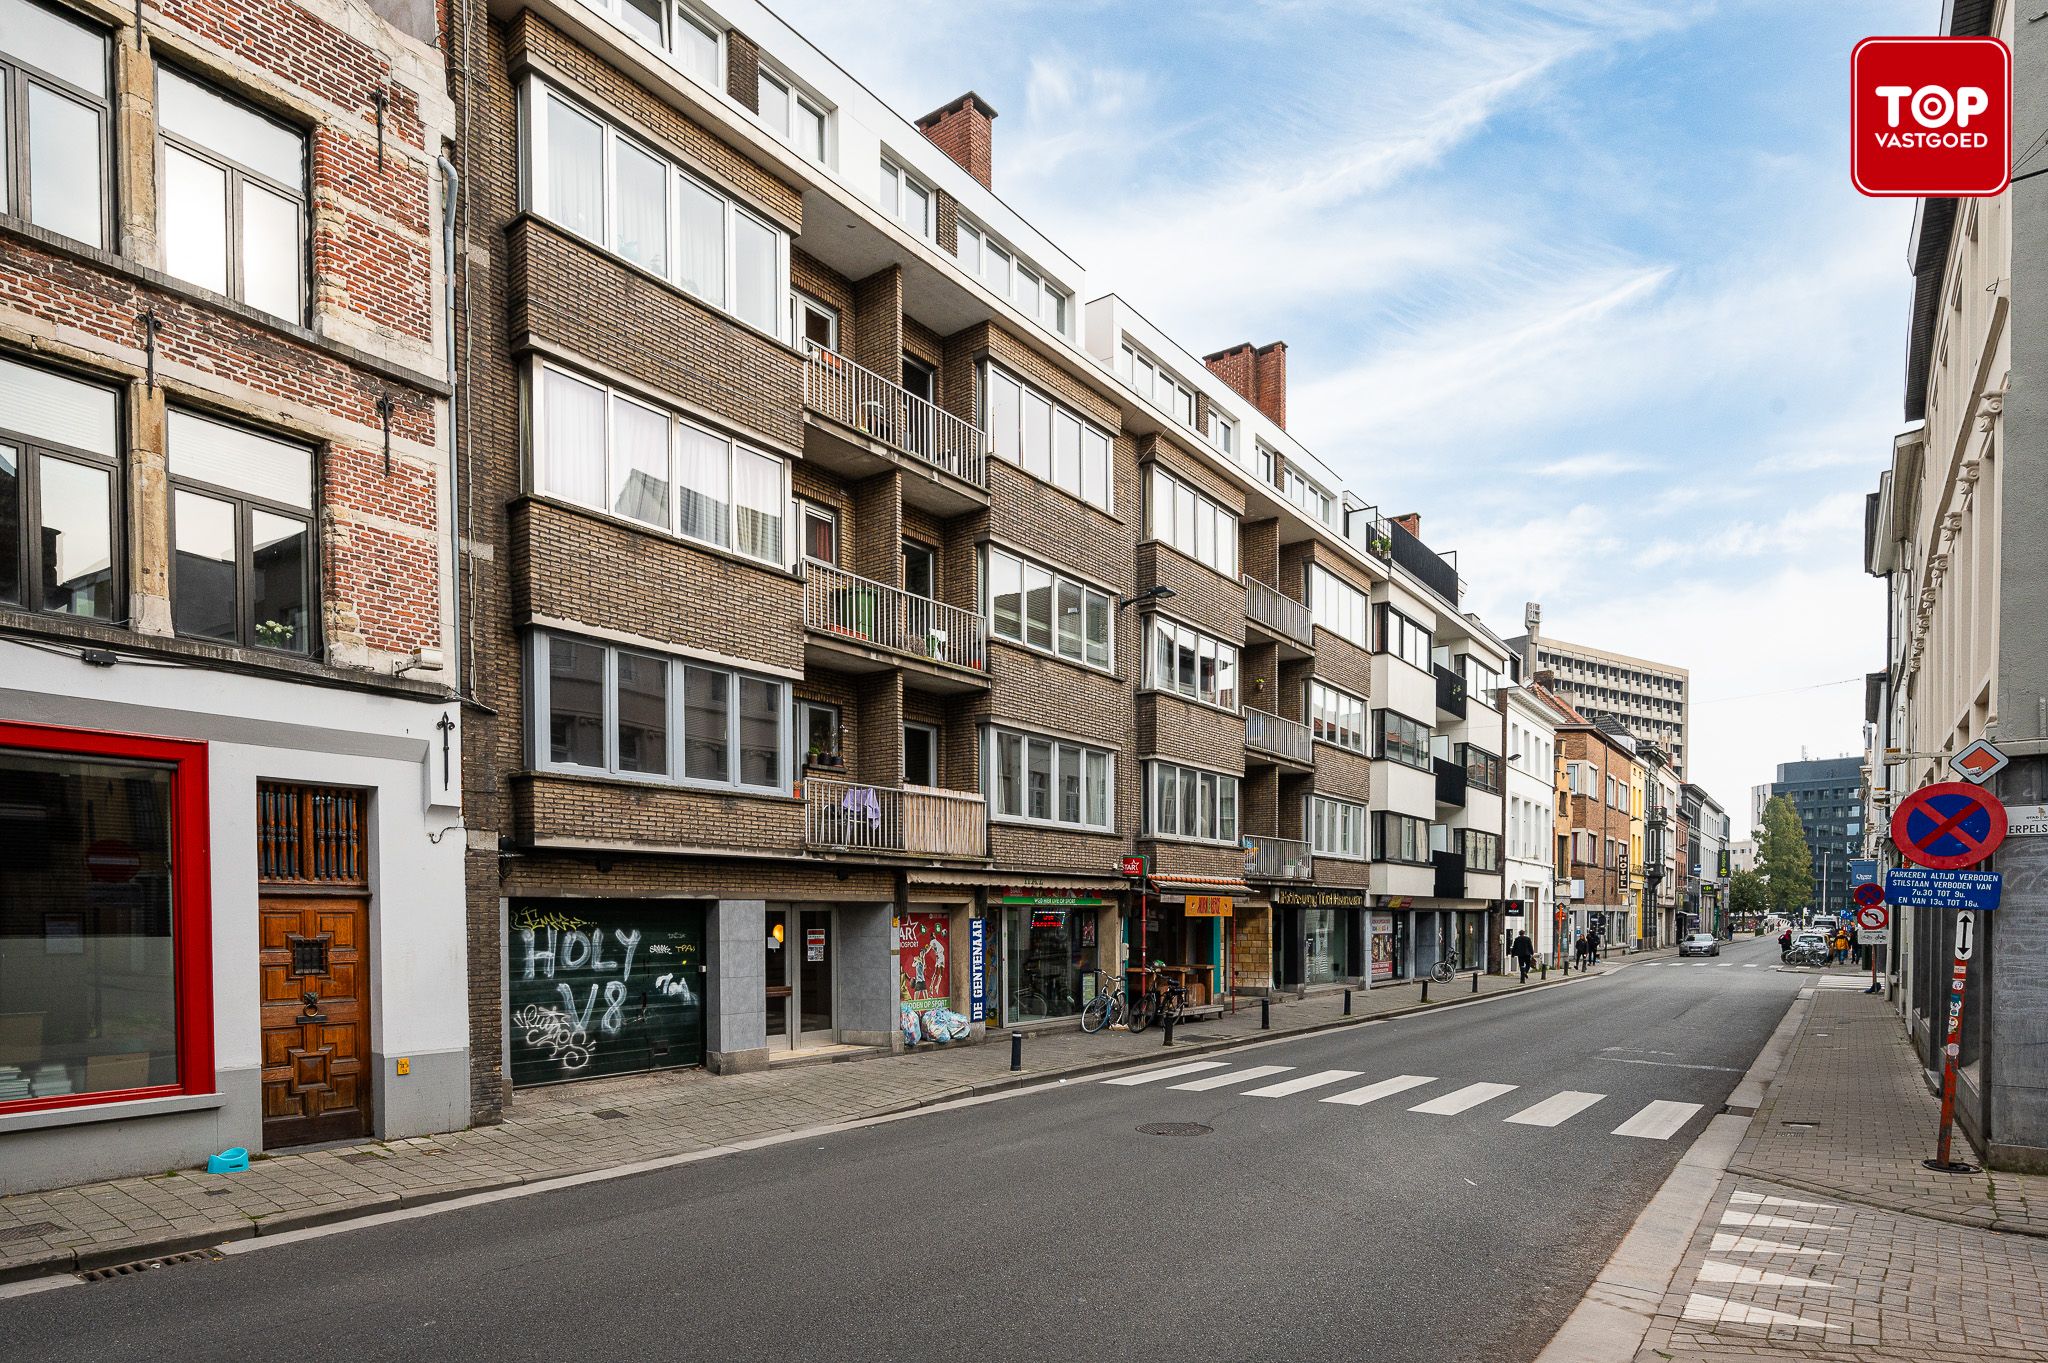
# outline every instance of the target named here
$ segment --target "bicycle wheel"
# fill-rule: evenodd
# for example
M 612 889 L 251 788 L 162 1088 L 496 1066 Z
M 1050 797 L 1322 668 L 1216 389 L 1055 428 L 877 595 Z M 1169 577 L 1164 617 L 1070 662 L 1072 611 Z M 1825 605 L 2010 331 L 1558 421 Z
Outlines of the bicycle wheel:
M 1163 1026 L 1169 1022 L 1177 1027 L 1182 1021 L 1185 1002 L 1184 996 L 1177 993 L 1163 1000 L 1161 1004 L 1161 1020 Z
M 1129 1006 L 1126 1022 L 1128 1030 L 1134 1034 L 1142 1032 L 1150 1022 L 1148 1000 L 1142 998 Z
M 1450 982 L 1454 976 L 1454 968 L 1448 960 L 1438 962 L 1432 970 L 1432 979 L 1439 984 Z
M 1108 1025 L 1111 1017 L 1110 994 L 1100 993 L 1090 1000 L 1082 1014 L 1082 1028 L 1084 1032 L 1092 1034 L 1098 1032 Z
M 1042 1018 L 1048 1016 L 1046 997 L 1034 988 L 1023 992 L 1019 1000 L 1019 1013 L 1021 1017 L 1032 1018 Z

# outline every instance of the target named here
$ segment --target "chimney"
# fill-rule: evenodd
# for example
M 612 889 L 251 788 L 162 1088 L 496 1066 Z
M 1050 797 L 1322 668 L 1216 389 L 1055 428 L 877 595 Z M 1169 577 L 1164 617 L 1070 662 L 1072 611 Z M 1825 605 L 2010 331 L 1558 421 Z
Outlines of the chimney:
M 1286 425 L 1286 345 L 1280 341 L 1260 347 L 1244 343 L 1204 356 L 1204 364 L 1209 370 L 1284 430 Z
M 916 126 L 930 141 L 964 169 L 986 188 L 992 189 L 992 122 L 997 115 L 996 110 L 971 91 L 917 120 Z
M 1420 513 L 1409 513 L 1404 515 L 1391 517 L 1392 522 L 1402 528 L 1415 538 L 1420 541 Z

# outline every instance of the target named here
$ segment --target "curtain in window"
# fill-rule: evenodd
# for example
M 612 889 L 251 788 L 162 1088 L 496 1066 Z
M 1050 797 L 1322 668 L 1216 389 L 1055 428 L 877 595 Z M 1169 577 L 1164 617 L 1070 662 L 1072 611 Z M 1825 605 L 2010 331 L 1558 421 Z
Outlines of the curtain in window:
M 775 283 L 777 272 L 777 233 L 746 214 L 734 213 L 734 287 L 733 312 L 744 320 L 772 334 L 778 333 L 779 300 L 776 296 Z
M 730 500 L 730 447 L 727 441 L 685 423 L 677 425 L 677 480 L 680 534 L 722 546 L 729 544 Z
M 734 502 L 737 509 L 737 530 L 735 546 L 740 552 L 765 561 L 779 564 L 784 562 L 783 543 L 784 503 L 782 465 L 779 460 L 740 447 L 734 451 Z
M 551 94 L 547 99 L 547 199 L 543 210 L 561 226 L 595 241 L 604 242 L 603 181 L 603 153 L 604 131 L 601 125 Z
M 715 305 L 723 306 L 725 297 L 725 232 L 726 208 L 723 201 L 685 174 L 678 179 L 678 198 L 680 233 L 676 282 L 687 291 Z
M 614 244 L 620 255 L 658 274 L 666 276 L 668 248 L 667 205 L 669 165 L 623 138 L 614 138 L 614 184 L 618 218 Z
M 621 397 L 613 397 L 613 448 L 610 505 L 614 513 L 666 529 L 669 525 L 668 441 L 671 424 L 667 415 Z
M 540 491 L 592 506 L 604 506 L 604 390 L 557 369 L 543 368 L 543 418 L 536 458 L 536 482 Z

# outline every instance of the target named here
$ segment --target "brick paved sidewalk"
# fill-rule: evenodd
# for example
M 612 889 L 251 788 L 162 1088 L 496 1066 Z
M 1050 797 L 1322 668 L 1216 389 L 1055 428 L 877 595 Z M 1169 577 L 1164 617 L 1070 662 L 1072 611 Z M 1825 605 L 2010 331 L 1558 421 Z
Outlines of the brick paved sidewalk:
M 499 1188 L 718 1148 L 778 1133 L 882 1115 L 1032 1083 L 1152 1062 L 1164 1053 L 1160 1032 L 1086 1034 L 1070 1029 L 1032 1033 L 1025 1042 L 1023 1074 L 1008 1072 L 1009 1045 L 1000 1033 L 981 1044 L 825 1064 L 781 1064 L 762 1072 L 718 1078 L 694 1070 L 590 1081 L 519 1092 L 501 1124 L 430 1137 L 260 1158 L 246 1172 L 223 1176 L 188 1170 L 0 1198 L 0 1280 L 129 1262 L 251 1235 L 266 1234 Z M 1421 988 L 1403 983 L 1354 992 L 1354 1016 L 1343 1017 L 1341 990 L 1274 1000 L 1271 1032 L 1260 1033 L 1257 1004 L 1220 1018 L 1178 1028 L 1173 1054 L 1191 1055 L 1291 1033 L 1297 1035 L 1420 1009 Z M 1430 1008 L 1473 997 L 1470 975 L 1431 989 Z M 1545 987 L 1538 977 L 1520 987 L 1511 976 L 1480 976 L 1479 994 L 1489 996 Z M 1595 970 L 1598 977 L 1623 964 L 1670 953 L 1646 951 Z M 1550 974 L 1550 988 L 1586 979 Z
M 1791 1050 L 1729 1165 L 1636 1357 L 1638 1363 L 1726 1363 L 1733 1359 L 1785 1358 L 1866 1363 L 2048 1363 L 2048 1323 L 2039 1306 L 2048 1294 L 2048 1179 L 2013 1175 L 1937 1175 L 1917 1163 L 1932 1151 L 1938 1111 L 1897 1018 L 1884 999 L 1825 984 L 1821 977 Z

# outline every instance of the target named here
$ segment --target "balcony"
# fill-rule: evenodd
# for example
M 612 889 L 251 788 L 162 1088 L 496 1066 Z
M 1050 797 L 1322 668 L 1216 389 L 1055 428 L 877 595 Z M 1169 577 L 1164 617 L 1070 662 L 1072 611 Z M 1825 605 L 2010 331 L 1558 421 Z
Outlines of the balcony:
M 1461 899 L 1466 897 L 1466 858 L 1463 852 L 1445 851 L 1432 851 L 1431 858 L 1435 876 L 1433 894 L 1438 899 Z
M 905 659 L 916 665 L 906 672 L 905 684 L 917 689 L 954 691 L 987 685 L 985 623 L 981 615 L 859 576 L 813 558 L 805 561 L 805 625 L 811 636 L 806 659 L 842 671 L 874 673 Z
M 1467 802 L 1468 775 L 1465 768 L 1455 761 L 1442 757 L 1435 757 L 1433 761 L 1436 803 L 1440 806 L 1463 808 Z
M 1308 606 L 1253 578 L 1245 577 L 1247 619 L 1250 624 L 1282 645 L 1282 658 L 1307 656 L 1313 652 L 1314 641 L 1312 616 Z
M 1266 881 L 1295 881 L 1308 882 L 1313 880 L 1313 861 L 1310 844 L 1305 841 L 1252 834 L 1250 841 L 1252 845 L 1246 859 L 1246 877 L 1251 880 Z
M 1433 669 L 1436 687 L 1436 705 L 1439 712 L 1455 719 L 1464 719 L 1467 713 L 1466 682 L 1456 671 L 1438 663 Z
M 920 476 L 905 478 L 904 497 L 945 517 L 958 514 L 986 503 L 988 441 L 976 426 L 833 351 L 814 346 L 804 364 L 804 403 L 807 410 L 830 423 L 839 434 L 806 439 L 806 455 L 823 467 L 853 478 L 870 476 L 895 463 Z
M 1248 750 L 1307 767 L 1314 763 L 1313 734 L 1308 726 L 1264 711 L 1246 707 L 1244 711 L 1246 746 Z
M 1455 608 L 1461 605 L 1461 582 L 1453 561 L 1431 550 L 1418 538 L 1399 523 L 1389 521 L 1392 556 L 1395 563 L 1407 571 Z
M 885 787 L 838 779 L 810 776 L 803 781 L 805 845 L 813 849 L 938 859 L 985 859 L 987 855 L 987 824 L 985 802 L 981 795 L 926 787 Z

